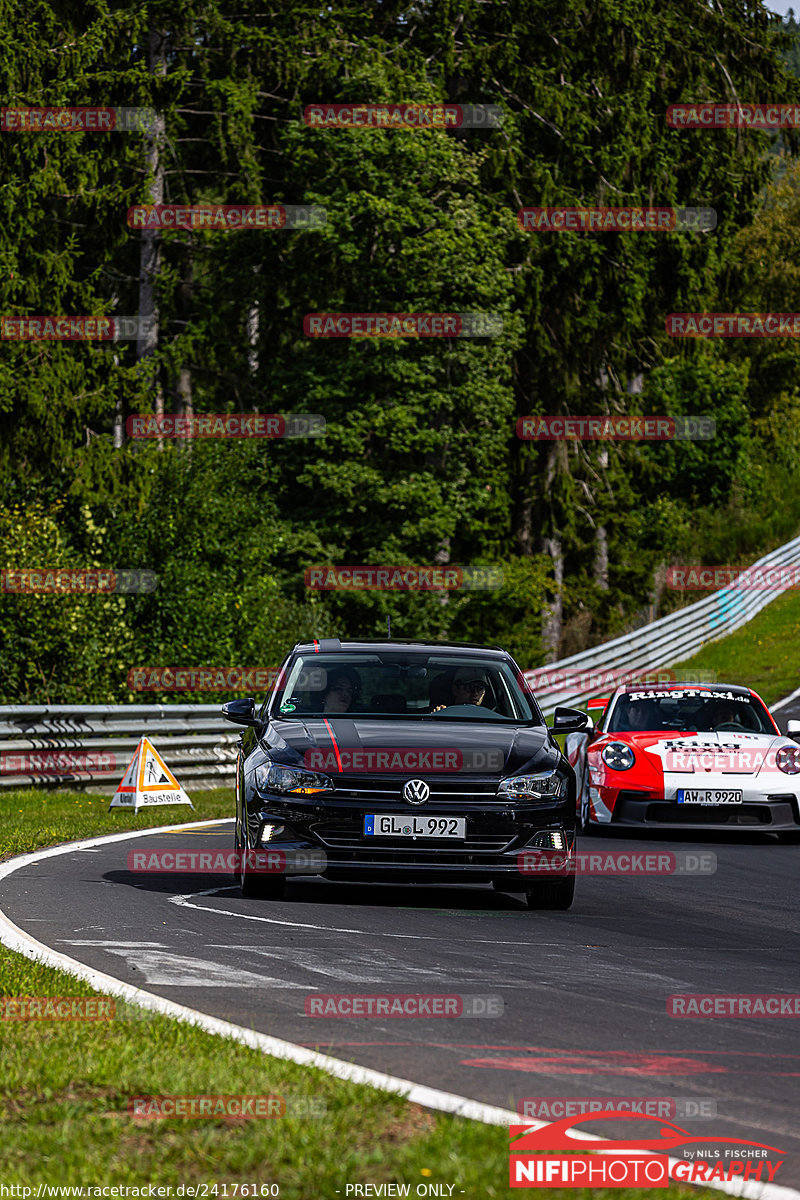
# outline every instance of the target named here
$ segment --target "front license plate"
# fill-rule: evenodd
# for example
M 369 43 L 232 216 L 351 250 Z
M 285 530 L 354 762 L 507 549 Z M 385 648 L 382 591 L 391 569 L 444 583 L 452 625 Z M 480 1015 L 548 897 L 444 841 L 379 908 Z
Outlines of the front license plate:
M 677 803 L 684 804 L 718 805 L 725 804 L 741 804 L 743 800 L 743 794 L 741 790 L 682 789 L 677 789 Z
M 443 838 L 464 839 L 466 835 L 466 818 L 456 818 L 431 816 L 423 817 L 416 815 L 411 816 L 392 814 L 370 814 L 364 816 L 364 836 L 373 836 Z

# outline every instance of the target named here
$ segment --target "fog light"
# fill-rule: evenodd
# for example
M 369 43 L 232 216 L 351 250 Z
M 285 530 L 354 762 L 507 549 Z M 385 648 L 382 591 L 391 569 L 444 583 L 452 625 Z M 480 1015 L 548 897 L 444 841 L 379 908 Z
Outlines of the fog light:
M 529 844 L 532 847 L 544 849 L 552 849 L 562 851 L 566 850 L 566 840 L 563 830 L 547 830 L 535 835 Z
M 260 844 L 264 844 L 269 842 L 276 836 L 283 832 L 285 827 L 282 825 L 265 824 L 262 828 L 260 839 Z

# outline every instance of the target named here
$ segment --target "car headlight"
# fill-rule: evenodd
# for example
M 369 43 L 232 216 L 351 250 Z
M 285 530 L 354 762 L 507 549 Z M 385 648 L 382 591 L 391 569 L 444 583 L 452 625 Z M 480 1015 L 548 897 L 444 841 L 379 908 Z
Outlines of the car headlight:
M 800 746 L 785 746 L 778 750 L 776 756 L 776 764 L 779 770 L 787 774 L 795 775 L 800 773 Z
M 257 789 L 261 792 L 268 792 L 283 795 L 308 796 L 333 791 L 333 782 L 329 777 L 321 773 L 270 763 L 264 763 L 256 768 L 255 775 Z
M 498 786 L 498 794 L 515 801 L 549 801 L 559 799 L 566 795 L 567 785 L 566 777 L 555 771 L 512 777 L 501 780 Z
M 623 771 L 630 769 L 633 765 L 635 760 L 634 752 L 626 743 L 615 741 L 608 744 L 603 750 L 601 756 L 604 763 L 612 770 Z

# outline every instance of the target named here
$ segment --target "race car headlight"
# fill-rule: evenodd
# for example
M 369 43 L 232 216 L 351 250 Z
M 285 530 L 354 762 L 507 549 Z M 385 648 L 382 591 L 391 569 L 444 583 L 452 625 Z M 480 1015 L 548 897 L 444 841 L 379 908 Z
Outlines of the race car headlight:
M 800 746 L 785 746 L 778 750 L 776 756 L 776 764 L 779 770 L 787 774 L 795 775 L 800 773 Z
M 329 777 L 321 773 L 269 763 L 265 763 L 256 768 L 255 775 L 257 789 L 261 792 L 275 793 L 281 795 L 308 796 L 333 791 L 333 783 Z
M 601 756 L 604 763 L 612 770 L 623 771 L 630 769 L 633 765 L 635 760 L 634 752 L 626 743 L 615 741 L 608 744 L 603 750 Z
M 512 777 L 501 780 L 498 786 L 498 794 L 514 801 L 550 801 L 560 799 L 566 795 L 567 785 L 566 777 L 554 771 L 543 773 Z

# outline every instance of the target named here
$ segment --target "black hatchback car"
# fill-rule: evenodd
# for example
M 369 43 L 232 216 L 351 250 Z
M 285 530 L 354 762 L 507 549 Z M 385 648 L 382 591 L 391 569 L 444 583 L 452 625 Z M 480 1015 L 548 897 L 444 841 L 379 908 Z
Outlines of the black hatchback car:
M 222 707 L 227 720 L 246 726 L 237 760 L 236 813 L 237 879 L 245 896 L 281 897 L 288 873 L 317 874 L 335 880 L 491 883 L 502 892 L 525 893 L 530 908 L 568 909 L 574 897 L 574 873 L 567 868 L 555 877 L 539 874 L 530 867 L 552 855 L 569 864 L 575 843 L 576 785 L 574 772 L 553 736 L 583 729 L 588 718 L 573 709 L 557 709 L 550 729 L 512 656 L 501 648 L 462 644 L 325 639 L 296 645 L 281 668 L 275 687 L 257 711 L 254 698 L 232 700 Z M 275 870 L 253 866 L 268 859 Z

